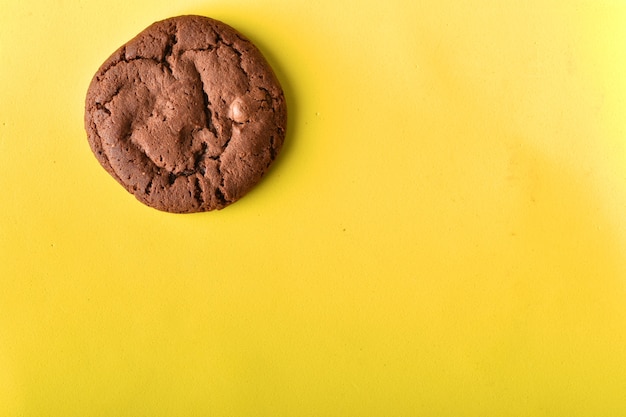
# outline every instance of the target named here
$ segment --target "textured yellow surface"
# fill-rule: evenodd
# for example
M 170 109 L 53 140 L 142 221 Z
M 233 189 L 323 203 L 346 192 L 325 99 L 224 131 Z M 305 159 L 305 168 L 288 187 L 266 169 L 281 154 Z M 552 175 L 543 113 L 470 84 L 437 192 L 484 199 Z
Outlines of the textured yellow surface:
M 3 1 L 0 21 L 0 416 L 626 416 L 626 3 L 620 0 L 570 1 L 337 1 L 333 0 L 217 1 Z M 230 23 L 252 39 L 268 57 L 284 86 L 290 115 L 286 146 L 267 178 L 247 196 L 222 212 L 178 216 L 142 206 L 107 175 L 90 152 L 82 125 L 84 95 L 93 73 L 111 52 L 155 20 L 187 13 L 204 14 Z

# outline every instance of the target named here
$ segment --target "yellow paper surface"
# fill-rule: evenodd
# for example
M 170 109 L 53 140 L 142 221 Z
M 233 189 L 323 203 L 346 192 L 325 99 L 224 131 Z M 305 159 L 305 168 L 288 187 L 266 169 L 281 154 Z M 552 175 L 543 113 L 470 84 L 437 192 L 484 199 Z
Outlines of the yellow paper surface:
M 258 1 L 3 1 L 0 27 L 0 416 L 626 416 L 626 2 L 616 0 L 574 1 L 330 1 L 278 0 Z M 275 69 L 288 100 L 289 122 L 285 147 L 268 175 L 249 195 L 223 211 L 190 215 L 167 214 L 142 206 L 100 167 L 90 151 L 83 127 L 84 96 L 92 75 L 113 51 L 155 20 L 190 13 L 215 17 L 237 28 L 258 45 Z

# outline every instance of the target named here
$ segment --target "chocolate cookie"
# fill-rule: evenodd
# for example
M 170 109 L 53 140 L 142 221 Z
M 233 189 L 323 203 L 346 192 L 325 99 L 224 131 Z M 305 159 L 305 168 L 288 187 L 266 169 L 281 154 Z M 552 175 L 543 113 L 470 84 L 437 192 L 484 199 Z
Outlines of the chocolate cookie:
M 286 125 L 286 105 L 282 90 L 271 68 L 256 47 L 237 31 L 222 22 L 201 16 L 181 16 L 154 23 L 108 58 L 95 75 L 88 89 L 86 100 L 85 126 L 91 148 L 101 165 L 121 184 L 140 201 L 159 210 L 183 213 L 220 209 L 238 200 L 258 182 L 273 162 L 283 143 Z

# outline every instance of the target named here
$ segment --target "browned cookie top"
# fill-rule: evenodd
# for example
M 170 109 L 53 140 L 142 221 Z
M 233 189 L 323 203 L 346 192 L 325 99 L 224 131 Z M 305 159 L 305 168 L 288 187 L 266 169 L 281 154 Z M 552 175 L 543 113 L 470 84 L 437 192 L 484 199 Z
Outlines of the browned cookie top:
M 111 175 L 140 201 L 159 210 L 182 213 L 220 209 L 238 200 L 258 182 L 274 160 L 283 143 L 286 124 L 286 106 L 282 90 L 271 68 L 253 44 L 232 28 L 221 22 L 201 16 L 181 16 L 154 23 L 117 51 L 100 67 L 89 87 L 86 100 L 85 124 L 91 148 L 101 164 Z

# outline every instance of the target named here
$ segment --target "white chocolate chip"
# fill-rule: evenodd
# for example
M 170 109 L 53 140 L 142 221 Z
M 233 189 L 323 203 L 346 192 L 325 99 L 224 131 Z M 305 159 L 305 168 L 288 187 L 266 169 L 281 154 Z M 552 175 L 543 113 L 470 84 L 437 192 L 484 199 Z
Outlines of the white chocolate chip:
M 232 103 L 230 107 L 230 118 L 237 123 L 241 123 L 246 122 L 248 118 L 246 105 L 244 103 L 240 98 L 236 98 Z

